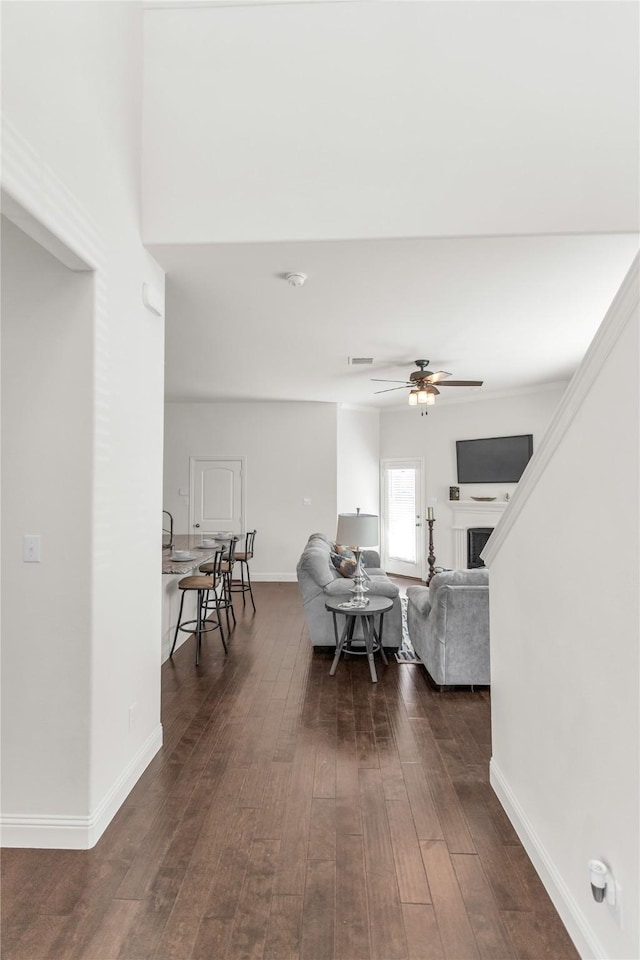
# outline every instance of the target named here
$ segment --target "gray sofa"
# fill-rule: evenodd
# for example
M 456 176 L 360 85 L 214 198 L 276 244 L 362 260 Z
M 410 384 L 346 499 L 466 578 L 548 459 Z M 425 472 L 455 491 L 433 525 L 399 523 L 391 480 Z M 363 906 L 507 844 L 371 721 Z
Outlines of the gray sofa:
M 409 636 L 412 644 L 434 682 L 439 685 L 488 685 L 490 680 L 489 637 L 489 585 L 487 568 L 457 570 L 440 573 L 433 577 L 429 586 L 411 586 L 407 588 L 407 617 Z
M 302 596 L 307 627 L 313 646 L 336 646 L 332 615 L 325 607 L 325 600 L 332 598 L 350 598 L 354 580 L 342 576 L 331 563 L 332 542 L 323 534 L 317 533 L 310 536 L 297 565 L 297 578 Z M 402 641 L 402 613 L 398 586 L 391 581 L 380 567 L 380 556 L 376 550 L 363 550 L 362 558 L 369 581 L 367 585 L 369 595 L 389 597 L 394 601 L 392 609 L 383 617 L 383 647 L 398 648 Z M 342 626 L 342 618 L 338 617 L 338 628 Z

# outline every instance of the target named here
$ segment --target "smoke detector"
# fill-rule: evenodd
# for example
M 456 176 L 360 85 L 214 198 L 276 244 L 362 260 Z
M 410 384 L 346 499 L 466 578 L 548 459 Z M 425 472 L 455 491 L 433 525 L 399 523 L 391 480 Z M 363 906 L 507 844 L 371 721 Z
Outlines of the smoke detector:
M 307 278 L 306 274 L 300 273 L 290 273 L 286 275 L 286 279 L 290 286 L 295 287 L 299 287 L 303 286 Z

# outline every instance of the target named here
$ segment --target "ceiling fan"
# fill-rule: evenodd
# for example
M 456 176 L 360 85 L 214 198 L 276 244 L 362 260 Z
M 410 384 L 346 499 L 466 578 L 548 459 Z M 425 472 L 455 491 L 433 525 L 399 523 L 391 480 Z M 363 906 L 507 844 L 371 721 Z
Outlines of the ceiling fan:
M 466 380 L 448 380 L 451 374 L 444 371 L 433 372 L 427 369 L 429 360 L 415 360 L 415 364 L 419 369 L 412 372 L 407 381 L 389 380 L 384 380 L 372 378 L 372 382 L 389 382 L 401 385 L 376 391 L 376 394 L 402 389 L 411 388 L 409 395 L 409 404 L 413 406 L 420 404 L 431 405 L 435 403 L 435 398 L 440 392 L 437 386 L 482 386 L 484 381 Z

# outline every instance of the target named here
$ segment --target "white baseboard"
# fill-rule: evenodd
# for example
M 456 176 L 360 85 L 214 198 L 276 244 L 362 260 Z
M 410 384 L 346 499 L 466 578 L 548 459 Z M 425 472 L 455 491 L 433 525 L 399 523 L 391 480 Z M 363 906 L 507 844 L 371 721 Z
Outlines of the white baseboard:
M 159 724 L 111 788 L 93 813 L 87 817 L 16 815 L 0 817 L 0 828 L 3 846 L 42 849 L 90 849 L 95 845 L 142 774 L 162 745 L 163 739 L 163 728 Z
M 493 758 L 490 763 L 490 783 L 504 808 L 557 911 L 583 960 L 607 960 L 608 956 L 555 866 L 552 859 L 537 835 Z

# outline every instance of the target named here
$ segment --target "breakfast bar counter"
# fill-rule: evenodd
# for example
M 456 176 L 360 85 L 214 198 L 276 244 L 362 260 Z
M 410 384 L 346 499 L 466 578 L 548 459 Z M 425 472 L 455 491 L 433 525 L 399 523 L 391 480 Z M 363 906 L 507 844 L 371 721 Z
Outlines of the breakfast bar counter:
M 202 547 L 202 535 L 176 534 L 173 539 L 173 545 L 170 549 L 168 544 L 163 545 L 162 554 L 162 574 L 176 574 L 182 576 L 189 575 L 198 568 L 200 564 L 211 559 L 220 548 L 226 546 L 224 541 L 218 542 L 213 546 Z M 179 560 L 173 556 L 174 551 L 188 551 L 189 559 Z

